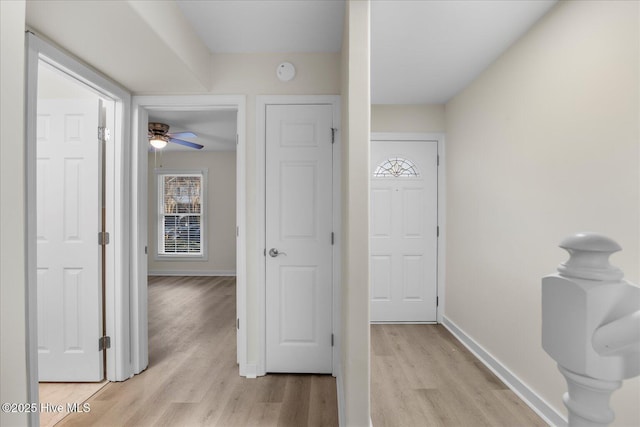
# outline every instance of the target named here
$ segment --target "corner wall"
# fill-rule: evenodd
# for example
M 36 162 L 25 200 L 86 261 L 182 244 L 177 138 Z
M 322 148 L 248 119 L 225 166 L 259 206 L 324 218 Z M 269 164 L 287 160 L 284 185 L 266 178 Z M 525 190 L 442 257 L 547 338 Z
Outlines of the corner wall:
M 0 48 L 2 55 L 0 67 L 0 155 L 0 334 L 2 341 L 0 348 L 0 402 L 25 403 L 31 400 L 28 391 L 26 341 L 26 273 L 25 150 L 25 66 L 25 37 L 24 28 L 26 4 L 24 0 L 0 1 Z M 26 413 L 7 413 L 0 411 L 0 426 L 27 426 L 28 420 Z
M 369 279 L 369 140 L 370 135 L 369 50 L 370 43 L 369 28 L 369 0 L 347 0 L 342 51 L 342 131 L 342 221 L 343 231 L 342 235 L 343 257 L 342 286 L 341 371 L 338 375 L 338 394 L 341 425 L 353 427 L 370 427 L 370 374 Z
M 622 268 L 628 280 L 639 283 L 640 236 L 639 25 L 639 3 L 624 1 L 562 1 L 477 79 L 446 105 L 447 161 L 447 302 L 445 316 L 562 414 L 567 414 L 560 398 L 567 387 L 553 360 L 541 348 L 541 277 L 554 272 L 557 265 L 567 259 L 567 254 L 556 246 L 565 237 L 579 231 L 599 231 L 620 242 L 624 250 L 612 257 L 612 263 Z M 626 381 L 622 389 L 613 394 L 612 405 L 618 426 L 640 425 L 640 378 Z

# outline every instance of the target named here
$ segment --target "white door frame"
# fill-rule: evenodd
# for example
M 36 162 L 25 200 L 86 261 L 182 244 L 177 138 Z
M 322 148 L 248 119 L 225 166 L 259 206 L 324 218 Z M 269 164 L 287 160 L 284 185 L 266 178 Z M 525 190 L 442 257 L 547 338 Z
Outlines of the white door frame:
M 334 342 L 332 358 L 333 376 L 340 372 L 341 354 L 340 350 L 341 336 L 341 270 L 342 262 L 341 257 L 342 247 L 341 210 L 341 130 L 340 95 L 268 95 L 256 97 L 256 156 L 257 234 L 256 238 L 258 243 L 256 252 L 257 278 L 258 329 L 258 352 L 256 364 L 248 366 L 247 377 L 253 377 L 266 375 L 266 259 L 264 253 L 266 242 L 266 230 L 265 226 L 266 216 L 266 190 L 265 186 L 266 168 L 266 152 L 265 148 L 266 140 L 266 105 L 331 105 L 333 109 L 333 122 L 336 129 L 333 153 L 333 226 L 335 234 L 335 243 L 333 253 L 333 290 L 332 311 Z
M 437 286 L 438 304 L 436 308 L 436 317 L 438 323 L 442 323 L 445 306 L 445 279 L 446 227 L 446 213 L 445 180 L 446 176 L 445 159 L 445 138 L 444 134 L 438 133 L 413 133 L 391 132 L 371 132 L 370 142 L 379 141 L 436 141 L 438 154 L 439 164 L 437 171 L 438 186 L 437 187 L 437 221 L 439 229 L 439 237 L 437 243 Z
M 148 112 L 153 110 L 172 111 L 203 111 L 225 108 L 233 108 L 237 110 L 237 141 L 236 164 L 237 168 L 236 197 L 236 221 L 237 227 L 236 274 L 237 315 L 240 320 L 237 332 L 237 361 L 240 367 L 240 375 L 243 375 L 247 363 L 246 304 L 246 179 L 246 97 L 242 95 L 186 95 L 182 96 L 133 96 L 132 173 L 132 210 L 131 247 L 132 277 L 131 292 L 132 322 L 131 329 L 133 346 L 132 351 L 132 360 L 135 373 L 139 373 L 148 366 L 147 275 L 147 258 L 146 249 L 148 245 L 147 233 L 148 215 L 147 209 L 148 191 L 148 141 L 147 132 Z
M 99 94 L 115 101 L 115 123 L 108 123 L 112 130 L 110 143 L 114 149 L 108 150 L 106 175 L 107 183 L 107 199 L 111 205 L 107 210 L 107 230 L 111 236 L 111 242 L 107 247 L 106 280 L 106 330 L 111 339 L 111 347 L 107 352 L 107 378 L 111 381 L 124 380 L 130 376 L 129 356 L 129 265 L 128 252 L 129 244 L 127 231 L 129 206 L 129 155 L 127 151 L 130 128 L 130 94 L 123 88 L 60 49 L 29 32 L 26 37 L 27 44 L 26 109 L 27 233 L 27 312 L 28 402 L 38 402 L 37 297 L 37 273 L 36 169 L 37 89 L 39 60 L 43 61 L 91 88 Z M 30 423 L 38 426 L 39 418 L 37 411 L 30 414 Z

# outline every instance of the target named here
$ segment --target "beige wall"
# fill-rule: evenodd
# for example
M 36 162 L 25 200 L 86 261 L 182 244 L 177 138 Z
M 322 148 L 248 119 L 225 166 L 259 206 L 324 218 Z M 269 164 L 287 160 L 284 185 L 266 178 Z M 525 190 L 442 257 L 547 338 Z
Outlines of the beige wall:
M 541 349 L 541 277 L 554 272 L 557 265 L 567 259 L 567 253 L 556 247 L 562 238 L 579 231 L 598 231 L 616 239 L 624 251 L 612 257 L 612 263 L 622 268 L 629 280 L 639 283 L 640 187 L 639 136 L 639 2 L 573 1 L 561 2 L 526 35 L 467 88 L 446 105 L 447 159 L 447 193 L 446 316 L 560 412 L 566 413 L 560 398 L 567 388 L 552 359 Z M 640 380 L 634 378 L 613 395 L 612 406 L 617 416 L 614 426 L 640 425 Z
M 0 1 L 0 49 L 2 53 L 0 65 L 0 166 L 0 334 L 2 341 L 0 348 L 0 402 L 29 402 L 27 379 L 26 330 L 26 270 L 25 247 L 26 220 L 25 203 L 25 181 L 24 94 L 25 76 L 24 72 L 25 48 L 24 29 L 25 1 Z M 0 426 L 27 425 L 27 415 L 2 412 L 0 414 Z
M 444 104 L 404 105 L 395 105 L 380 104 L 371 106 L 371 132 L 401 132 L 424 133 L 443 133 L 445 130 L 445 108 Z
M 236 151 L 202 152 L 181 152 L 167 152 L 160 155 L 149 153 L 148 198 L 149 202 L 148 209 L 149 214 L 148 227 L 149 245 L 148 270 L 150 274 L 184 273 L 208 275 L 221 274 L 235 274 L 236 268 Z M 207 252 L 208 256 L 206 260 L 184 261 L 160 261 L 155 258 L 157 247 L 157 199 L 158 193 L 155 169 L 163 170 L 207 170 L 205 218 L 206 222 Z
M 370 345 L 369 318 L 369 165 L 370 108 L 369 79 L 369 1 L 348 0 L 346 4 L 345 28 L 343 40 L 341 77 L 342 81 L 342 160 L 343 164 L 342 183 L 343 260 L 342 285 L 342 332 L 341 341 L 342 361 L 342 390 L 344 398 L 343 419 L 346 426 L 370 426 L 370 383 L 369 379 L 370 365 L 369 353 Z

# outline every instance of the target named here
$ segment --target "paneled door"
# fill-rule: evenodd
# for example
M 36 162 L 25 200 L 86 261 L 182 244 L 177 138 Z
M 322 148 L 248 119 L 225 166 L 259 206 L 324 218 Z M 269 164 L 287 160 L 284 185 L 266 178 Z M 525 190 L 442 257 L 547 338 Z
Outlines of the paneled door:
M 266 372 L 332 373 L 332 199 L 332 141 L 333 111 L 330 105 L 268 105 L 266 113 L 266 251 Z
M 437 288 L 437 141 L 371 141 L 371 206 L 370 233 L 371 321 L 382 322 L 436 322 Z
M 99 381 L 103 379 L 103 360 L 98 341 L 102 335 L 101 276 L 101 248 L 98 241 L 98 234 L 101 229 L 100 212 L 100 148 L 98 140 L 99 112 L 99 100 L 57 100 L 39 99 L 38 104 L 37 137 L 37 225 L 38 369 L 40 381 L 72 382 Z

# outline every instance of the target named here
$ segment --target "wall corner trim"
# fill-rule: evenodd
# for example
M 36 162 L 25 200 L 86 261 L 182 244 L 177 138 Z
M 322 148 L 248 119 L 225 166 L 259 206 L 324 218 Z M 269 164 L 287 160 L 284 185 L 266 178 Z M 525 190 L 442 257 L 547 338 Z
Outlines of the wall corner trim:
M 254 364 L 245 364 L 244 369 L 240 368 L 240 376 L 242 376 L 248 379 L 255 379 L 259 376 L 257 372 L 257 366 Z
M 342 366 L 339 362 L 336 367 L 335 372 L 337 392 L 338 420 L 338 426 L 346 426 L 345 411 L 345 403 L 344 388 L 342 370 Z
M 549 425 L 559 427 L 568 427 L 567 419 L 559 413 L 525 383 L 521 380 L 499 361 L 455 324 L 444 315 L 442 325 L 477 358 L 503 382 L 525 403 Z

